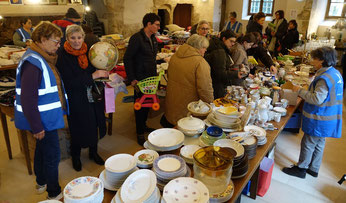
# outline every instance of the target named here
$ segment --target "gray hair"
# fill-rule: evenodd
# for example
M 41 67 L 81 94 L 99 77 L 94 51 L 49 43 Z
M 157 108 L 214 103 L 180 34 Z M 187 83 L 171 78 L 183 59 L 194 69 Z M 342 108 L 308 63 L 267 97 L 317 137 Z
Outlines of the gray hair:
M 67 26 L 66 30 L 65 34 L 66 32 L 66 39 L 72 34 L 78 32 L 82 33 L 83 38 L 85 35 L 85 33 L 82 27 L 78 25 L 74 24 Z
M 185 42 L 189 45 L 197 49 L 208 48 L 209 44 L 209 42 L 207 38 L 203 36 L 201 36 L 197 34 L 194 34 Z
M 202 25 L 205 24 L 206 24 L 210 27 L 208 22 L 206 20 L 203 20 L 199 21 L 199 22 L 197 26 L 197 30 L 199 30 Z

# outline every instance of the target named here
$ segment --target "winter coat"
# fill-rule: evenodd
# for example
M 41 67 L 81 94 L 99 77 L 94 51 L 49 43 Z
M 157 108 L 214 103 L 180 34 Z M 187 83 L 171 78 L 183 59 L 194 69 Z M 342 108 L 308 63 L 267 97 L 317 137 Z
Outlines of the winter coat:
M 201 100 L 210 104 L 214 100 L 213 93 L 212 82 L 210 74 L 210 67 L 206 61 L 197 49 L 187 44 L 183 44 L 178 50 L 170 59 L 168 70 L 168 80 L 165 107 L 165 115 L 167 119 L 171 124 L 176 125 L 178 120 L 186 116 L 188 112 L 187 105 L 191 102 Z
M 279 45 L 279 43 L 278 43 L 286 33 L 287 32 L 288 24 L 286 19 L 284 18 L 282 22 L 277 29 L 276 34 L 275 32 L 276 41 L 275 46 L 275 50 L 277 50 L 277 48 Z M 268 44 L 274 36 L 271 35 L 271 33 L 273 30 L 271 28 L 267 27 L 265 31 L 266 32 Z M 274 20 L 270 23 L 274 23 L 275 22 L 275 18 Z
M 104 101 L 90 103 L 87 96 L 87 88 L 93 85 L 92 73 L 96 70 L 89 61 L 89 66 L 85 69 L 81 68 L 78 63 L 78 57 L 67 53 L 64 48 L 58 50 L 58 60 L 56 66 L 58 69 L 62 78 L 69 100 L 70 115 L 68 117 L 68 122 L 71 135 L 71 141 L 74 145 L 78 145 L 81 147 L 87 147 L 94 146 L 98 141 L 98 135 L 101 139 L 106 134 L 106 127 L 104 109 Z
M 295 44 L 299 42 L 299 31 L 298 33 L 297 29 L 290 29 L 292 30 L 288 30 L 288 31 L 283 37 L 280 41 L 281 47 L 281 53 L 285 55 L 286 54 L 288 54 L 288 50 L 286 49 L 292 49 L 294 45 Z
M 257 61 L 261 61 L 265 66 L 266 67 L 268 68 L 274 65 L 273 61 L 270 54 L 266 48 L 265 49 L 261 43 L 258 46 L 258 47 L 248 49 L 247 51 L 247 55 L 249 56 L 253 56 Z
M 225 96 L 225 90 L 227 86 L 231 85 L 230 81 L 237 78 L 237 71 L 231 71 L 231 65 L 233 65 L 233 60 L 231 59 L 231 55 L 230 51 L 219 38 L 212 38 L 209 42 L 209 46 L 206 54 L 205 55 L 206 60 L 209 64 L 211 69 L 211 73 L 212 83 L 214 91 L 214 98 L 219 98 Z
M 241 63 L 242 64 L 245 66 L 246 71 L 247 75 L 250 71 L 250 68 L 248 63 L 248 59 L 246 51 L 242 45 L 238 43 L 236 43 L 231 49 L 231 56 L 234 62 L 234 64 L 231 69 L 238 72 L 240 68 Z M 232 85 L 243 85 L 243 79 L 239 79 L 237 78 L 231 81 Z
M 261 34 L 262 37 L 262 34 L 263 26 L 258 23 L 257 22 L 253 20 L 249 20 L 248 23 L 247 27 L 246 28 L 246 33 L 255 32 L 257 32 Z

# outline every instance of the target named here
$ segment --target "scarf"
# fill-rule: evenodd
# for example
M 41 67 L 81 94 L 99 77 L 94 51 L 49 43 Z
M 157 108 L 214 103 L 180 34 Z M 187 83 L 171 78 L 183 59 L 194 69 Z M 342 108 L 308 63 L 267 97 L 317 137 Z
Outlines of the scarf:
M 275 36 L 272 36 L 270 43 L 268 47 L 268 50 L 273 52 L 275 51 L 275 47 L 277 39 Z M 275 26 L 275 30 L 272 31 L 276 32 L 277 32 L 277 31 L 279 27 L 283 21 L 283 18 L 278 20 L 276 18 L 274 22 Z
M 78 50 L 76 50 L 73 48 L 72 47 L 68 41 L 67 40 L 64 44 L 64 48 L 66 51 L 68 53 L 74 56 L 78 56 L 78 61 L 79 65 L 82 69 L 86 69 L 88 66 L 88 59 L 86 55 L 87 50 L 87 46 L 85 42 L 83 42 L 82 47 Z
M 38 53 L 46 60 L 56 79 L 60 101 L 62 105 L 63 110 L 67 111 L 66 99 L 64 95 L 63 86 L 60 75 L 55 65 L 57 61 L 57 56 L 56 54 L 52 55 L 50 55 L 41 49 L 37 44 L 33 42 L 33 43 L 30 44 L 30 49 Z

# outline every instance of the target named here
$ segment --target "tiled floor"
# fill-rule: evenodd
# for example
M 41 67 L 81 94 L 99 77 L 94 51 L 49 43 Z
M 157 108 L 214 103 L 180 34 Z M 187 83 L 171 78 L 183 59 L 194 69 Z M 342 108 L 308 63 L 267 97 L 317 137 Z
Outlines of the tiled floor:
M 258 197 L 255 201 L 242 195 L 242 202 L 285 203 L 299 203 L 340 202 L 338 203 L 346 202 L 346 182 L 342 186 L 336 183 L 346 171 L 346 152 L 345 148 L 346 144 L 346 132 L 341 139 L 327 139 L 323 162 L 319 175 L 317 179 L 307 175 L 306 179 L 300 179 L 289 176 L 281 172 L 280 168 L 294 164 L 297 160 L 299 155 L 300 141 L 302 134 L 295 134 L 284 132 L 277 140 L 277 146 L 275 152 L 275 163 L 271 185 L 267 193 L 264 197 Z M 24 158 L 20 152 L 13 122 L 9 121 L 13 157 L 12 161 L 8 159 L 6 148 L 1 129 L 0 132 L 0 203 L 8 201 L 12 203 L 37 202 L 45 199 L 47 194 L 36 195 L 34 190 L 35 180 L 35 175 L 28 176 Z M 134 117 L 132 108 L 132 104 L 127 104 L 121 103 L 121 98 L 125 95 L 121 94 L 117 97 L 116 108 L 116 113 L 114 114 L 113 135 L 108 137 L 108 135 L 99 142 L 99 153 L 105 158 L 117 153 L 134 153 L 141 147 L 136 144 Z M 96 176 L 103 170 L 103 166 L 99 166 L 90 161 L 87 157 L 87 150 L 83 150 L 81 161 L 82 159 L 83 168 L 81 172 L 75 172 L 72 168 L 71 160 L 69 159 L 62 161 L 59 166 L 60 184 L 63 187 L 74 178 L 87 175 Z M 153 113 L 149 122 L 149 126 L 159 128 L 159 120 L 158 113 Z

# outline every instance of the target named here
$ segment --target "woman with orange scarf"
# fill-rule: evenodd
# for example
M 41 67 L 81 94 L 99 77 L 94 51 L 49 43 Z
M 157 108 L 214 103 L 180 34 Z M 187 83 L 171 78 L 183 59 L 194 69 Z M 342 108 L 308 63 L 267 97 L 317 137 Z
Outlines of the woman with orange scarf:
M 99 165 L 104 165 L 104 160 L 98 155 L 97 151 L 98 137 L 102 138 L 106 132 L 106 125 L 104 111 L 104 101 L 102 100 L 94 101 L 91 91 L 93 86 L 95 84 L 94 79 L 104 77 L 108 77 L 108 72 L 103 70 L 96 70 L 88 60 L 87 53 L 87 46 L 84 42 L 85 33 L 80 25 L 69 25 L 66 30 L 66 41 L 63 47 L 58 50 L 58 60 L 56 65 L 62 77 L 69 100 L 70 114 L 68 117 L 68 123 L 71 135 L 71 152 L 73 168 L 77 171 L 81 171 L 82 167 L 80 159 L 81 148 L 89 147 L 89 158 Z

